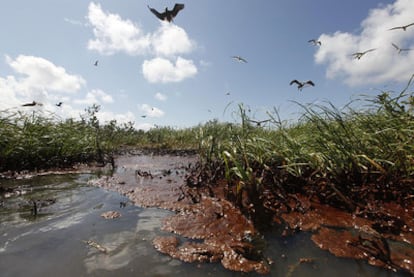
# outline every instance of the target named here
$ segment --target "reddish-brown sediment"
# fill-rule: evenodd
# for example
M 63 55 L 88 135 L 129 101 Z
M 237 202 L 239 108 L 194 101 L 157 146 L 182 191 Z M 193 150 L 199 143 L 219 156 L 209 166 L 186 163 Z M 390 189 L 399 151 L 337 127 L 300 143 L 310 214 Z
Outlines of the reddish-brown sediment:
M 402 207 L 395 203 L 386 203 L 376 208 L 377 220 L 369 219 L 362 217 L 325 205 L 318 203 L 312 202 L 305 213 L 294 211 L 281 216 L 291 230 L 313 231 L 312 239 L 317 246 L 322 249 L 327 250 L 336 256 L 341 257 L 367 260 L 369 264 L 395 270 L 407 271 L 414 274 L 413 224 L 414 212 L 414 204 L 410 209 Z
M 161 252 L 186 262 L 221 262 L 224 267 L 231 270 L 243 272 L 249 272 L 253 271 L 264 274 L 269 272 L 269 267 L 261 258 L 260 254 L 255 250 L 253 245 L 249 242 L 257 233 L 252 223 L 243 216 L 239 210 L 226 200 L 207 196 L 196 189 L 187 187 L 185 178 L 188 173 L 189 165 L 197 162 L 196 156 L 154 155 L 144 155 L 140 156 L 120 156 L 116 161 L 118 168 L 117 173 L 111 177 L 105 176 L 89 183 L 110 190 L 115 190 L 126 196 L 136 205 L 147 207 L 158 207 L 175 211 L 176 214 L 165 219 L 163 225 L 163 230 L 174 233 L 182 237 L 183 243 L 177 236 L 156 237 L 153 242 L 154 247 Z
M 144 155 L 140 156 L 122 156 L 115 161 L 119 168 L 113 177 L 103 177 L 90 183 L 104 188 L 118 191 L 126 196 L 136 205 L 148 207 L 159 207 L 177 212 L 163 221 L 163 230 L 176 234 L 174 236 L 158 237 L 153 241 L 154 247 L 161 252 L 186 262 L 221 262 L 224 267 L 231 270 L 245 272 L 253 271 L 264 274 L 269 272 L 269 266 L 259 250 L 250 241 L 258 234 L 252 223 L 231 203 L 225 199 L 224 192 L 226 183 L 219 181 L 208 189 L 199 187 L 198 180 L 194 180 L 190 187 L 186 185 L 189 165 L 197 162 L 196 156 L 162 155 Z M 353 213 L 319 203 L 315 198 L 311 199 L 300 194 L 290 194 L 282 204 L 273 199 L 263 202 L 273 209 L 275 224 L 285 224 L 287 231 L 283 235 L 292 234 L 298 230 L 313 232 L 312 239 L 317 246 L 339 257 L 367 260 L 372 265 L 414 273 L 414 252 L 413 248 L 414 236 L 414 202 L 406 202 L 404 207 L 396 203 L 380 203 Z
M 389 242 L 378 233 L 367 226 L 362 226 L 362 228 L 353 232 L 346 230 L 337 230 L 330 228 L 322 228 L 316 233 L 312 235 L 312 239 L 318 247 L 329 251 L 337 257 L 341 257 L 359 259 L 366 259 L 371 265 L 383 267 L 393 270 L 404 270 L 413 273 L 414 271 L 413 261 L 414 253 L 414 249 L 403 245 Z

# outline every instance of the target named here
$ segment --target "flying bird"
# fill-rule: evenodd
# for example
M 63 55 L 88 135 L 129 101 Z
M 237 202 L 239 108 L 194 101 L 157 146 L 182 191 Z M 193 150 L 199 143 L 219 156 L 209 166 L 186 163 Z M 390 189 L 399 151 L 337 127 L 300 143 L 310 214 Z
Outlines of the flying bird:
M 94 66 L 98 66 L 98 62 L 100 61 L 96 60 L 94 64 Z
M 254 120 L 250 119 L 247 120 L 251 122 L 258 124 L 256 125 L 260 127 L 261 125 L 261 124 L 271 121 L 270 119 L 259 121 Z
M 247 60 L 243 58 L 240 56 L 232 56 L 233 59 L 239 62 L 247 63 Z
M 42 105 L 42 104 L 35 102 L 37 101 L 32 101 L 31 103 L 28 103 L 21 105 L 26 107 L 28 106 L 31 106 Z
M 60 102 L 54 105 L 58 106 L 56 107 L 61 107 L 63 103 L 64 102 Z
M 295 84 L 297 84 L 297 89 L 301 91 L 304 87 L 309 85 L 310 86 L 315 86 L 315 84 L 310 80 L 309 80 L 305 82 L 301 82 L 295 79 L 290 82 L 290 85 Z
M 148 4 L 148 7 L 153 14 L 158 18 L 163 21 L 166 21 L 171 22 L 177 15 L 180 10 L 184 9 L 184 4 L 177 4 L 177 3 L 173 6 L 175 7 L 171 10 L 167 10 L 169 9 L 166 7 L 164 12 L 161 13 L 156 10 L 157 9 L 151 8 Z
M 404 48 L 406 49 L 403 48 L 400 48 L 400 47 L 393 43 L 391 43 L 393 47 L 397 50 L 398 54 L 399 54 L 404 51 L 409 51 L 413 49 Z
M 148 116 L 146 115 L 141 115 L 142 118 L 146 118 Z
M 409 24 L 407 25 L 394 27 L 388 30 L 392 30 L 403 29 L 401 30 L 406 31 L 407 28 L 414 25 L 414 23 Z
M 321 46 L 321 44 L 322 44 L 320 40 L 314 39 L 312 39 L 308 41 L 308 43 L 312 43 L 313 45 L 318 46 L 318 45 Z
M 362 58 L 362 56 L 363 56 L 369 52 L 371 52 L 377 49 L 375 49 L 374 47 L 374 49 L 370 49 L 363 52 L 357 52 L 352 54 L 352 55 L 355 59 L 359 59 L 358 60 Z

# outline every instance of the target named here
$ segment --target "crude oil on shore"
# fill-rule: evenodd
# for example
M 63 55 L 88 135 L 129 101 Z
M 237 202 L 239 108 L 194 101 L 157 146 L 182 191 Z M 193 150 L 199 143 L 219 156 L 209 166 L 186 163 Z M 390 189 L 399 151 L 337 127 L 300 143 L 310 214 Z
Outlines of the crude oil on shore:
M 375 223 L 361 217 L 337 210 L 297 195 L 290 212 L 285 212 L 279 220 L 275 217 L 272 229 L 259 231 L 248 218 L 230 202 L 224 198 L 223 187 L 214 186 L 211 191 L 189 187 L 185 181 L 193 176 L 192 169 L 197 162 L 197 155 L 165 155 L 134 153 L 120 156 L 116 160 L 116 169 L 112 172 L 41 176 L 20 180 L 9 180 L 2 194 L 0 253 L 0 267 L 7 277 L 22 273 L 33 276 L 54 272 L 62 272 L 68 263 L 74 268 L 61 276 L 68 276 L 76 273 L 81 275 L 98 273 L 102 276 L 111 276 L 115 274 L 132 275 L 139 272 L 142 276 L 162 275 L 175 276 L 189 274 L 193 276 L 232 276 L 243 273 L 252 276 L 266 275 L 277 276 L 347 276 L 351 275 L 368 276 L 409 276 L 414 255 L 412 246 L 413 210 L 407 211 L 400 210 L 398 205 L 382 207 L 390 217 L 390 229 L 396 223 L 391 220 L 397 218 L 408 224 L 400 234 L 384 238 L 370 227 Z M 33 216 L 31 201 L 36 201 L 39 211 Z M 18 261 L 32 265 L 25 270 L 19 265 Z M 295 206 L 308 208 L 305 210 L 295 209 Z M 396 267 L 405 269 L 394 273 Z M 388 258 L 393 264 L 385 264 Z M 152 270 L 145 270 L 151 264 Z

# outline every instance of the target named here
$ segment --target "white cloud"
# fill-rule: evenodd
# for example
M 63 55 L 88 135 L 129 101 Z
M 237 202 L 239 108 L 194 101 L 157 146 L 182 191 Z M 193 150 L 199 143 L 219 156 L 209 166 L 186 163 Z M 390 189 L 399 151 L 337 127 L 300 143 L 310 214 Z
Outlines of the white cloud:
M 111 103 L 114 101 L 113 100 L 112 96 L 99 89 L 93 89 L 87 93 L 85 98 L 84 99 L 80 99 L 74 100 L 74 103 L 78 104 L 82 104 L 89 105 L 102 103 Z
M 159 92 L 157 92 L 154 97 L 158 100 L 161 101 L 165 101 L 167 100 L 167 96 Z
M 176 25 L 165 22 L 161 22 L 161 26 L 152 34 L 144 34 L 140 28 L 130 20 L 126 19 L 122 19 L 120 15 L 111 13 L 107 13 L 103 11 L 100 5 L 90 2 L 87 18 L 89 22 L 93 27 L 94 39 L 88 41 L 88 49 L 95 50 L 102 54 L 110 55 L 119 52 L 124 52 L 130 55 L 142 55 L 151 52 L 157 55 L 169 56 L 173 56 L 177 54 L 188 53 L 194 49 L 195 43 L 190 40 L 184 29 Z
M 88 41 L 88 49 L 97 51 L 102 54 L 111 55 L 119 52 L 123 52 L 129 55 L 146 55 L 151 54 L 156 56 L 153 60 L 143 62 L 143 69 L 144 77 L 150 82 L 179 82 L 197 73 L 197 69 L 193 62 L 176 56 L 176 55 L 188 53 L 194 50 L 196 44 L 189 37 L 184 29 L 176 25 L 165 22 L 161 22 L 160 27 L 153 33 L 146 34 L 135 24 L 130 20 L 121 18 L 120 15 L 103 11 L 100 5 L 90 2 L 87 18 L 93 28 L 94 38 Z M 175 65 L 165 58 L 177 59 Z
M 414 51 L 404 52 L 400 54 L 392 47 L 391 43 L 394 43 L 402 48 L 414 48 L 414 42 L 413 37 L 414 27 L 409 27 L 405 32 L 401 30 L 388 30 L 393 27 L 405 25 L 414 22 L 412 12 L 414 9 L 414 1 L 410 0 L 397 0 L 395 3 L 373 9 L 369 13 L 367 17 L 361 24 L 361 32 L 358 34 L 338 31 L 333 34 L 322 34 L 319 38 L 322 42 L 322 46 L 318 48 L 315 57 L 316 63 L 327 65 L 326 77 L 331 78 L 343 78 L 348 85 L 375 84 L 392 81 L 407 81 L 413 72 L 414 56 Z M 353 59 L 352 53 L 365 51 L 373 48 L 377 49 L 364 55 L 360 60 Z
M 33 101 L 42 103 L 48 101 L 51 97 L 51 92 L 61 94 L 71 94 L 80 90 L 86 83 L 84 79 L 80 76 L 67 73 L 63 67 L 57 66 L 51 62 L 43 58 L 33 56 L 19 55 L 15 60 L 6 55 L 5 62 L 13 69 L 16 74 L 4 77 L 0 77 L 0 85 L 3 100 L 0 103 L 0 109 L 6 109 L 19 106 L 24 102 Z
M 0 77 L 0 84 L 2 100 L 0 103 L 0 110 L 8 110 L 13 114 L 15 110 L 31 113 L 34 109 L 39 113 L 43 113 L 48 118 L 52 113 L 58 118 L 79 118 L 79 115 L 84 114 L 84 110 L 72 107 L 71 103 L 86 104 L 91 105 L 95 103 L 111 103 L 114 101 L 112 96 L 99 89 L 90 90 L 84 99 L 71 101 L 71 97 L 77 92 L 87 83 L 81 76 L 68 74 L 64 68 L 55 65 L 51 62 L 43 58 L 31 56 L 20 55 L 14 60 L 6 55 L 6 62 L 17 74 L 4 77 Z M 97 114 L 98 119 L 102 122 L 107 122 L 114 119 L 119 123 L 135 122 L 135 116 L 132 112 L 128 111 L 124 113 L 115 113 L 106 111 L 102 108 Z M 27 107 L 21 107 L 23 103 L 35 101 L 42 104 L 41 106 Z M 153 125 L 144 125 L 146 126 L 135 125 L 135 127 L 142 129 L 149 129 Z M 64 102 L 60 107 L 55 105 L 59 102 Z
M 89 5 L 89 10 L 87 18 L 93 27 L 93 32 L 95 36 L 95 40 L 89 40 L 88 45 L 89 49 L 98 51 L 99 53 L 108 55 L 123 51 L 131 55 L 136 55 L 145 53 L 148 49 L 150 45 L 150 40 L 148 35 L 144 35 L 139 27 L 129 20 L 123 20 L 119 15 L 115 14 L 105 13 L 99 4 L 91 2 Z
M 39 91 L 48 90 L 46 91 L 65 92 L 76 92 L 85 84 L 85 80 L 81 76 L 68 74 L 64 68 L 53 64 L 52 62 L 40 57 L 20 55 L 14 60 L 8 56 L 6 56 L 6 61 L 13 70 L 17 73 L 24 76 L 17 79 L 13 76 L 9 76 L 9 81 L 14 81 L 17 89 L 22 92 Z
M 168 60 L 160 57 L 157 57 L 151 60 L 145 60 L 142 66 L 142 70 L 145 78 L 152 83 L 160 82 L 164 83 L 173 82 L 178 82 L 193 76 L 197 73 L 197 69 L 192 60 L 187 60 L 183 58 L 177 57 L 175 65 Z
M 155 107 L 153 107 L 147 104 L 143 104 L 139 106 L 138 105 L 139 110 L 144 113 L 147 117 L 156 117 L 158 118 L 164 116 L 164 111 L 161 110 Z
M 161 22 L 161 26 L 152 36 L 151 42 L 154 50 L 157 55 L 172 56 L 178 54 L 184 53 L 188 53 L 192 51 L 195 43 L 190 40 L 185 30 L 180 27 L 176 25 L 165 22 Z

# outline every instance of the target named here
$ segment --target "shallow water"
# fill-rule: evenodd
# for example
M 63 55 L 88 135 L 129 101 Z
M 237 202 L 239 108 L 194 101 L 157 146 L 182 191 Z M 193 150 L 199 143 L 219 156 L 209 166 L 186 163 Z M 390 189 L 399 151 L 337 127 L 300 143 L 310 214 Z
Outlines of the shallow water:
M 98 177 L 92 174 L 72 174 L 66 175 L 37 177 L 26 180 L 1 181 L 2 186 L 18 188 L 18 193 L 0 196 L 0 276 L 174 276 L 261 276 L 255 273 L 244 274 L 224 269 L 220 263 L 208 264 L 191 264 L 178 261 L 156 251 L 152 244 L 152 240 L 159 235 L 165 236 L 170 234 L 160 230 L 162 219 L 174 213 L 162 209 L 137 207 L 128 202 L 124 208 L 119 205 L 128 199 L 118 193 L 87 185 L 87 180 Z M 408 276 L 367 265 L 365 261 L 357 261 L 336 258 L 327 252 L 317 248 L 310 239 L 310 234 L 304 233 L 285 238 L 279 238 L 269 233 L 262 242 L 265 255 L 274 262 L 271 266 L 271 276 Z M 104 219 L 101 214 L 108 211 L 118 211 L 122 216 L 114 219 Z M 86 244 L 87 240 L 94 241 L 106 249 L 106 254 L 97 249 Z M 33 206 L 29 199 L 37 200 L 39 210 L 36 216 L 32 215 Z

